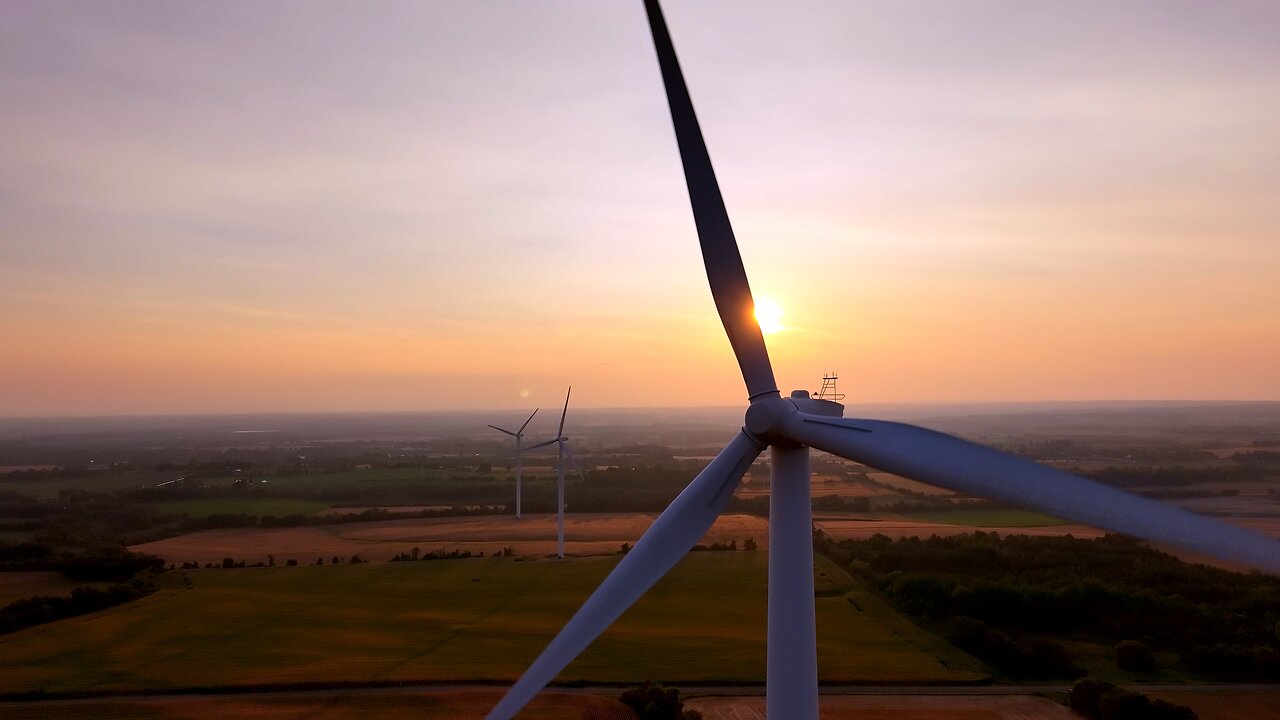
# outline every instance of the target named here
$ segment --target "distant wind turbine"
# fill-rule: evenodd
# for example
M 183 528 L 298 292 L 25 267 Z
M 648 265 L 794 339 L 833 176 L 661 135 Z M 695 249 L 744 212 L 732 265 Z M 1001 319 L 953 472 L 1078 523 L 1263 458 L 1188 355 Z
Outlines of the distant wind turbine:
M 569 438 L 564 436 L 564 424 L 572 388 L 570 386 L 566 394 L 566 399 L 556 438 L 533 445 L 530 449 L 548 446 L 555 443 L 558 447 L 557 514 L 557 557 L 562 560 L 564 556 L 564 525 L 565 503 L 565 460 L 566 454 L 573 463 L 580 477 L 585 480 L 580 465 L 568 445 Z
M 740 254 L 685 83 L 657 0 L 644 0 L 669 106 L 712 296 L 745 381 L 749 402 L 742 429 L 655 521 L 487 717 L 491 720 L 508 720 L 683 557 L 705 535 L 758 455 L 768 447 L 771 453 L 768 572 L 766 718 L 817 720 L 818 700 L 809 449 L 814 448 L 908 478 L 1201 553 L 1280 574 L 1280 541 L 935 431 L 894 422 L 843 418 L 843 405 L 796 391 L 784 399 L 779 393 Z
M 487 426 L 516 438 L 516 485 L 515 518 L 520 519 L 522 515 L 522 470 L 523 466 L 522 459 L 523 453 L 522 440 L 525 429 L 538 410 L 537 408 L 521 426 L 518 431 L 513 432 L 491 424 Z

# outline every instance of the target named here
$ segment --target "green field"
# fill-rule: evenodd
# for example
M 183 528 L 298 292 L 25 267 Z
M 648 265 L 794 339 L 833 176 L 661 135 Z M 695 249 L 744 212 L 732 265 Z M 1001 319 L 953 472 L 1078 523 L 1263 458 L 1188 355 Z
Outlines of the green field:
M 425 486 L 440 489 L 471 489 L 492 487 L 496 484 L 504 487 L 512 482 L 508 477 L 512 474 L 501 467 L 495 467 L 491 473 L 483 473 L 473 470 L 430 469 L 416 468 L 379 468 L 297 475 L 274 476 L 263 478 L 261 487 L 271 493 L 286 493 L 303 492 L 320 494 L 382 487 Z M 526 480 L 533 476 L 526 475 Z
M 815 589 L 820 651 L 819 668 L 824 681 L 853 683 L 906 681 L 927 682 L 920 674 L 922 669 L 921 656 L 927 656 L 942 667 L 987 676 L 987 671 L 980 662 L 937 636 L 912 623 L 879 597 L 861 585 L 826 557 L 818 555 L 815 559 Z M 825 636 L 832 631 L 849 640 L 845 633 L 856 634 L 854 642 L 833 643 Z M 836 619 L 842 624 L 834 631 L 824 626 L 823 617 Z M 878 664 L 879 672 L 873 679 L 868 664 Z M 917 652 L 906 652 L 910 647 Z
M 116 473 L 102 471 L 89 473 L 80 477 L 27 480 L 14 480 L 7 476 L 0 476 L 0 490 L 6 490 L 41 498 L 56 497 L 61 490 L 70 489 L 97 492 L 113 492 L 119 490 L 129 490 L 152 486 L 157 482 L 150 473 L 135 471 Z
M 0 637 L 0 693 L 43 689 L 51 692 L 165 689 L 277 683 L 514 680 L 618 560 L 607 557 L 556 562 L 491 559 L 355 565 L 202 570 L 164 575 L 160 593 L 114 609 Z M 765 674 L 766 553 L 735 552 L 691 554 L 561 675 L 559 681 L 620 682 L 760 682 Z M 821 676 L 828 682 L 965 682 L 987 678 L 986 668 L 893 612 L 823 559 L 817 608 Z
M 263 497 L 233 497 L 161 502 L 153 505 L 163 513 L 185 514 L 193 518 L 203 518 L 217 514 L 241 514 L 263 516 L 309 515 L 328 508 L 330 504 L 325 502 L 285 498 Z
M 1040 527 L 1066 524 L 1066 521 L 1044 514 L 1032 511 L 1016 509 L 979 510 L 958 509 L 906 514 L 908 517 L 926 522 L 979 527 Z

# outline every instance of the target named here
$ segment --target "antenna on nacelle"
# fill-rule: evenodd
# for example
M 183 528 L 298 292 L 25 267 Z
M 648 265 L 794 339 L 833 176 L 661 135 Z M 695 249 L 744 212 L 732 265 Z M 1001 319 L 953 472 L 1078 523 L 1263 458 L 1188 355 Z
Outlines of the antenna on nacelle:
M 837 385 L 838 375 L 836 371 L 831 371 L 823 375 L 823 383 L 821 388 L 815 396 L 818 399 L 838 402 L 844 399 L 847 395 L 837 392 Z

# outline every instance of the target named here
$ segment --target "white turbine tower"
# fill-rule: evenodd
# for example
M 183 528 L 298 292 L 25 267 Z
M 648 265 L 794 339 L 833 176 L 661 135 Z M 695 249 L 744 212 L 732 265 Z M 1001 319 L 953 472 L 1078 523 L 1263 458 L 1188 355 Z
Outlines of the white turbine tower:
M 536 444 L 529 448 L 533 449 L 548 446 L 552 444 L 557 444 L 558 457 L 557 464 L 558 471 L 557 488 L 557 557 L 562 560 L 564 556 L 564 524 L 565 502 L 565 460 L 566 454 L 573 463 L 580 477 L 585 480 L 577 460 L 567 445 L 569 438 L 564 436 L 564 426 L 571 390 L 571 385 L 566 394 L 566 399 L 556 438 Z
M 491 424 L 487 426 L 516 438 L 516 486 L 515 517 L 519 520 L 522 516 L 522 471 L 523 467 L 522 460 L 523 453 L 522 440 L 525 429 L 538 410 L 536 408 L 516 433 Z
M 766 447 L 771 451 L 766 717 L 817 720 L 818 708 L 808 448 L 814 448 L 919 481 L 1233 561 L 1280 574 L 1280 541 L 927 429 L 892 422 L 842 418 L 844 406 L 797 391 L 785 399 L 779 393 L 760 328 L 753 315 L 754 306 L 746 274 L 685 84 L 657 0 L 644 0 L 665 87 L 712 296 L 745 381 L 749 400 L 743 429 L 656 520 L 491 712 L 490 720 L 508 720 L 688 552 L 711 527 L 749 466 Z

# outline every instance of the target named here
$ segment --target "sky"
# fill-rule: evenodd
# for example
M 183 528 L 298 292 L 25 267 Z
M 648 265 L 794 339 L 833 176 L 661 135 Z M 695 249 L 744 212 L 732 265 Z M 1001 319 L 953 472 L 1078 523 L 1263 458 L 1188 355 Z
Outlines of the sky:
M 708 291 L 651 40 L 639 1 L 329 2 L 15 0 L 0 4 L 0 416 L 412 410 L 554 406 L 570 382 L 579 407 L 719 406 L 741 404 L 746 394 Z M 838 370 L 847 405 L 881 403 L 1079 400 L 1280 400 L 1280 42 L 1280 4 L 1268 2 L 908 2 L 667 0 L 665 10 L 754 289 L 783 311 L 767 340 L 781 389 L 816 389 L 824 371 Z

